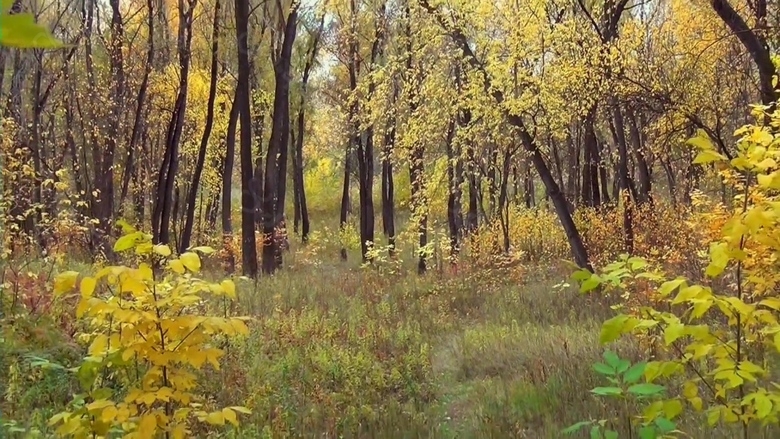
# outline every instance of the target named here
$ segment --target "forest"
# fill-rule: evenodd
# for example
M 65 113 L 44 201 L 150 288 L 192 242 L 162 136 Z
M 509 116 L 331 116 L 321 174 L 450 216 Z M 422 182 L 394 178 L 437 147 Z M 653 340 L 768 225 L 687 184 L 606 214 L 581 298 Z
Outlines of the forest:
M 780 2 L 764 0 L 0 0 L 0 438 L 540 438 L 774 438 L 780 435 L 780 90 Z

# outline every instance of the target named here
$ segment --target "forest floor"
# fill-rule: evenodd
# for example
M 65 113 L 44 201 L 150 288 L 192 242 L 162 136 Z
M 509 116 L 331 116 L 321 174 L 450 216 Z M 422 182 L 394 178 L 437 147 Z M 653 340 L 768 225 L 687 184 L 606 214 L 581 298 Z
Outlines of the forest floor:
M 497 437 L 558 438 L 562 429 L 578 421 L 607 415 L 608 409 L 587 393 L 600 382 L 590 367 L 604 352 L 598 343 L 600 323 L 610 312 L 606 306 L 596 313 L 574 289 L 561 283 L 565 275 L 519 268 L 483 269 L 457 274 L 433 272 L 422 278 L 412 275 L 385 275 L 337 264 L 299 267 L 291 260 L 292 267 L 273 279 L 244 285 L 239 309 L 259 319 L 256 334 L 235 356 L 243 385 L 219 384 L 226 400 L 248 400 L 255 412 L 245 424 L 241 437 L 258 437 L 249 425 L 264 426 L 276 437 L 281 433 L 312 437 L 351 437 L 356 433 L 363 437 Z M 636 357 L 636 349 L 624 344 L 620 355 Z
M 622 407 L 597 400 L 588 390 L 604 384 L 591 367 L 605 351 L 598 341 L 601 322 L 613 314 L 609 307 L 579 294 L 575 288 L 566 284 L 567 270 L 547 267 L 461 268 L 459 272 L 435 269 L 421 277 L 404 267 L 403 274 L 379 273 L 336 258 L 288 254 L 285 269 L 275 276 L 254 281 L 238 280 L 239 297 L 229 312 L 252 317 L 250 338 L 229 346 L 220 371 L 208 370 L 202 382 L 209 400 L 217 406 L 242 404 L 252 409 L 252 415 L 242 415 L 240 429 L 220 434 L 201 432 L 196 437 L 261 438 L 265 437 L 458 438 L 560 438 L 562 429 L 578 421 L 613 417 Z M 0 403 L 5 419 L 14 418 L 27 427 L 36 426 L 48 437 L 46 419 L 61 409 L 74 391 L 74 381 L 49 372 L 32 372 L 6 352 L 0 352 L 0 382 L 17 383 L 5 385 L 6 400 Z M 83 352 L 76 352 L 61 337 L 34 323 L 24 346 L 5 348 L 62 362 L 76 361 Z M 643 357 L 638 347 L 625 342 L 609 347 L 632 361 Z M 226 312 L 221 303 L 214 303 L 214 312 Z M 692 437 L 722 437 L 709 433 L 696 434 Z

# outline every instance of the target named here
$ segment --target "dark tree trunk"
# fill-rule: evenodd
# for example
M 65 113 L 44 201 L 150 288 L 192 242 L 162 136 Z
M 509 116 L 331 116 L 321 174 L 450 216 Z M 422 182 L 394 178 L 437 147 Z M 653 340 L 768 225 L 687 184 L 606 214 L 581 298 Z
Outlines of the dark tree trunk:
M 393 153 L 395 141 L 396 129 L 396 122 L 395 107 L 398 90 L 394 84 L 391 105 L 393 109 L 392 116 L 388 122 L 383 138 L 382 171 L 382 201 L 383 231 L 388 241 L 388 252 L 391 257 L 395 255 L 395 215 L 394 192 L 393 159 Z
M 277 226 L 283 222 L 283 215 L 286 190 L 287 159 L 289 135 L 289 102 L 290 70 L 293 44 L 296 37 L 298 10 L 299 3 L 295 2 L 287 17 L 280 53 L 274 66 L 275 78 L 275 88 L 273 118 L 270 141 L 266 157 L 263 196 L 263 240 L 264 238 L 262 268 L 264 273 L 272 274 L 282 265 L 282 250 L 279 246 L 280 242 L 275 238 Z
M 624 215 L 623 222 L 623 227 L 625 251 L 629 254 L 633 254 L 633 245 L 634 241 L 633 230 L 633 202 L 628 192 L 630 189 L 630 182 L 628 170 L 628 161 L 627 144 L 625 136 L 625 126 L 622 111 L 616 99 L 613 98 L 613 113 L 617 146 L 618 148 L 618 183 L 620 191 L 620 199 L 616 200 L 619 204 L 622 198 Z
M 305 106 L 309 76 L 318 52 L 320 38 L 324 27 L 325 19 L 324 13 L 321 18 L 317 32 L 314 36 L 311 48 L 307 54 L 307 58 L 302 77 L 302 86 L 300 104 L 298 111 L 297 122 L 298 137 L 294 140 L 293 176 L 294 190 L 296 197 L 295 209 L 296 213 L 295 217 L 296 229 L 299 218 L 301 222 L 301 239 L 304 244 L 308 241 L 310 230 L 310 225 L 304 180 L 303 149 L 305 133 Z
M 236 101 L 237 110 L 240 117 L 241 128 L 240 135 L 240 153 L 242 194 L 241 198 L 242 204 L 241 222 L 242 226 L 242 271 L 244 275 L 255 278 L 258 272 L 258 266 L 255 233 L 255 199 L 252 186 L 253 173 L 252 152 L 252 123 L 250 109 L 250 68 L 247 37 L 248 37 L 249 0 L 236 0 L 235 7 L 236 30 L 238 53 L 238 79 Z
M 179 147 L 185 116 L 187 101 L 187 94 L 190 64 L 193 16 L 196 0 L 189 0 L 189 7 L 185 9 L 184 0 L 179 0 L 179 7 L 182 23 L 179 28 L 178 42 L 178 50 L 180 77 L 179 90 L 171 119 L 169 123 L 166 139 L 166 148 L 162 165 L 158 174 L 157 196 L 153 216 L 153 234 L 156 242 L 166 244 L 170 243 L 170 229 L 172 200 L 179 159 Z
M 214 118 L 214 110 L 217 88 L 218 71 L 219 25 L 220 1 L 216 0 L 214 8 L 214 13 L 212 37 L 210 76 L 210 85 L 205 126 L 201 139 L 197 160 L 187 200 L 186 209 L 186 218 L 179 249 L 182 254 L 190 245 L 194 220 L 195 206 L 197 198 L 199 186 L 205 162 L 207 148 L 213 126 Z
M 599 184 L 600 161 L 600 156 L 598 142 L 595 132 L 596 107 L 593 106 L 584 121 L 584 145 L 583 176 L 582 189 L 583 193 L 582 197 L 583 205 L 591 207 L 598 207 L 601 203 L 601 196 Z
M 148 12 L 147 23 L 149 35 L 149 41 L 147 51 L 147 57 L 143 76 L 136 100 L 136 107 L 133 125 L 128 150 L 121 191 L 119 202 L 120 208 L 123 204 L 127 196 L 130 182 L 133 177 L 137 179 L 138 173 L 138 167 L 136 163 L 138 159 L 135 155 L 136 146 L 140 138 L 141 132 L 141 128 L 144 123 L 142 119 L 144 112 L 144 107 L 148 90 L 149 78 L 153 67 L 155 51 L 154 38 L 154 0 L 147 0 L 147 8 Z M 136 217 L 136 221 L 140 220 Z
M 463 169 L 459 148 L 456 148 L 454 141 L 456 126 L 456 121 L 452 120 L 448 127 L 446 143 L 447 152 L 448 196 L 447 210 L 451 253 L 451 261 L 455 263 L 460 249 L 463 227 L 463 219 L 461 202 L 462 192 L 461 185 L 462 183 Z
M 530 209 L 536 205 L 535 194 L 535 189 L 533 177 L 531 170 L 531 166 L 528 164 L 525 165 L 524 184 L 524 200 L 526 207 Z
M 755 0 L 753 9 L 757 24 L 754 29 L 750 28 L 745 20 L 731 5 L 728 0 L 711 0 L 712 7 L 723 21 L 740 41 L 751 56 L 759 71 L 760 88 L 762 103 L 773 107 L 778 98 L 777 92 L 772 84 L 773 78 L 777 73 L 772 59 L 770 50 L 762 34 L 767 25 L 766 21 L 767 7 L 767 0 Z
M 638 184 L 637 193 L 637 203 L 640 204 L 648 203 L 652 204 L 652 180 L 650 170 L 647 161 L 645 148 L 636 117 L 632 115 L 629 119 L 629 129 L 634 159 L 636 164 Z
M 350 185 L 351 163 L 351 140 L 346 143 L 346 147 L 344 163 L 344 176 L 342 190 L 342 194 L 340 210 L 340 230 L 342 233 L 347 229 L 349 211 L 350 197 Z M 347 249 L 343 244 L 340 253 L 341 260 L 347 261 Z

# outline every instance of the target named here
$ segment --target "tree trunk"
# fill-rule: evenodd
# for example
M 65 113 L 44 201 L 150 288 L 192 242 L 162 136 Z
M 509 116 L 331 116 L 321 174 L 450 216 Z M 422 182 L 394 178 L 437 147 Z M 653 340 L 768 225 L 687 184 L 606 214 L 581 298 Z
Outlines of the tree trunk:
M 236 0 L 235 5 L 236 30 L 238 53 L 238 80 L 236 98 L 236 104 L 241 123 L 240 140 L 240 152 L 242 195 L 241 199 L 242 203 L 242 271 L 244 275 L 255 278 L 258 272 L 258 266 L 255 233 L 255 199 L 252 186 L 253 171 L 252 154 L 252 123 L 250 109 L 250 68 L 247 39 L 248 34 L 249 0 Z
M 346 230 L 349 212 L 350 194 L 351 155 L 351 140 L 346 143 L 346 147 L 344 165 L 344 176 L 342 190 L 342 196 L 340 210 L 340 230 L 342 234 Z M 340 256 L 342 260 L 347 261 L 347 250 L 343 243 L 340 252 Z
M 210 83 L 206 120 L 204 130 L 201 139 L 197 160 L 195 166 L 194 173 L 188 196 L 186 207 L 186 219 L 179 250 L 182 254 L 190 245 L 194 220 L 195 206 L 206 156 L 207 148 L 213 126 L 214 118 L 214 109 L 217 89 L 218 69 L 218 54 L 220 1 L 216 0 L 214 8 L 214 13 L 212 37 Z
M 453 119 L 448 126 L 446 145 L 447 152 L 448 198 L 447 211 L 451 252 L 451 262 L 455 263 L 460 249 L 463 227 L 463 219 L 461 202 L 462 192 L 461 188 L 463 171 L 462 166 L 462 162 L 459 149 L 454 144 L 454 139 L 456 127 L 456 123 Z
M 272 274 L 282 265 L 282 250 L 279 246 L 279 241 L 275 239 L 277 227 L 283 221 L 283 217 L 286 188 L 287 159 L 289 136 L 289 102 L 290 70 L 293 44 L 296 37 L 298 10 L 299 3 L 295 2 L 287 18 L 280 53 L 274 67 L 276 85 L 275 86 L 273 120 L 269 145 L 266 157 L 263 196 L 263 235 L 264 242 L 262 256 L 262 268 L 264 273 Z
M 179 159 L 179 146 L 184 122 L 187 103 L 187 95 L 191 52 L 193 14 L 197 0 L 189 0 L 189 7 L 185 9 L 183 0 L 178 1 L 181 18 L 178 34 L 178 51 L 180 76 L 179 91 L 168 128 L 165 156 L 158 175 L 157 199 L 153 215 L 153 234 L 156 242 L 166 244 L 170 242 L 170 227 L 172 200 Z

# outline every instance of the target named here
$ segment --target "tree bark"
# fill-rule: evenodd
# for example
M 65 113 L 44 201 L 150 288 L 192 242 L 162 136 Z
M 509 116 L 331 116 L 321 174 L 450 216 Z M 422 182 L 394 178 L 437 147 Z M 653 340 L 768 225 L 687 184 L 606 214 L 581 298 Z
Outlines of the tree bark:
M 252 149 L 252 123 L 250 109 L 250 68 L 247 38 L 248 34 L 249 0 L 236 0 L 235 5 L 236 30 L 238 53 L 238 81 L 236 97 L 236 104 L 241 123 L 240 140 L 240 154 L 242 193 L 241 199 L 242 203 L 242 271 L 244 275 L 254 278 L 258 275 L 258 265 L 255 234 L 255 198 L 253 194 L 252 180 L 253 176 Z
M 282 265 L 282 250 L 279 245 L 279 241 L 275 239 L 277 228 L 283 221 L 283 217 L 286 187 L 287 160 L 289 136 L 289 102 L 290 70 L 293 44 L 296 37 L 298 10 L 300 2 L 295 2 L 286 19 L 281 50 L 274 67 L 276 85 L 275 86 L 273 120 L 270 139 L 266 157 L 263 196 L 263 235 L 264 242 L 262 256 L 262 268 L 264 273 L 272 274 Z
M 190 245 L 194 221 L 195 207 L 201 178 L 205 162 L 208 143 L 210 138 L 214 120 L 214 109 L 216 97 L 218 73 L 219 25 L 220 1 L 216 0 L 214 8 L 211 55 L 210 78 L 210 84 L 206 118 L 204 130 L 202 135 L 197 159 L 186 205 L 186 218 L 179 250 L 182 254 Z

